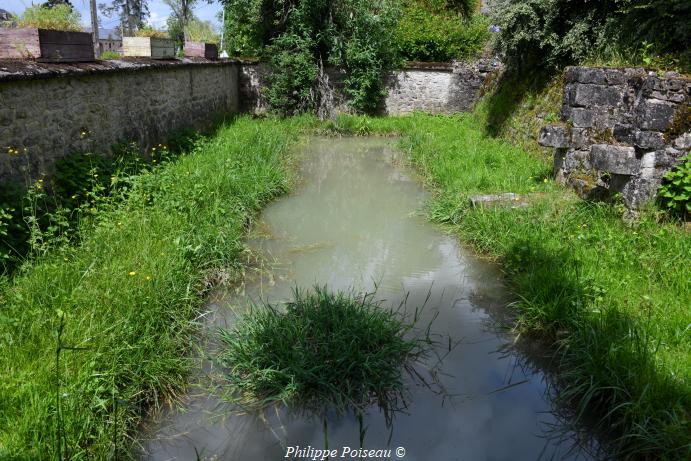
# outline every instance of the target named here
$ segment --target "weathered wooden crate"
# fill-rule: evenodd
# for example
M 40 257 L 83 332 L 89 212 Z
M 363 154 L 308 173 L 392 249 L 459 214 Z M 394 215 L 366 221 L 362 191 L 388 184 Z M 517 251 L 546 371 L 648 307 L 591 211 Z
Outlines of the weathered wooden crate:
M 0 58 L 21 59 L 33 59 L 43 62 L 83 62 L 95 60 L 92 34 L 84 32 L 71 32 L 33 28 L 0 28 Z
M 214 60 L 218 58 L 218 47 L 216 44 L 201 42 L 190 41 L 186 41 L 184 47 L 184 55 L 188 57 L 202 57 L 208 59 Z
M 175 57 L 174 41 L 170 39 L 149 37 L 123 37 L 123 57 L 148 57 L 154 59 L 170 59 Z

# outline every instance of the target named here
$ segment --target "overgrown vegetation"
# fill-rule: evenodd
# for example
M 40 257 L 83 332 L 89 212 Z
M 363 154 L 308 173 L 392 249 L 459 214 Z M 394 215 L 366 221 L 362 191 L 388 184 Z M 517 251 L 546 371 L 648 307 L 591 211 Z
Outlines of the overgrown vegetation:
M 97 199 L 93 196 L 114 198 L 119 196 L 118 192 L 121 185 L 112 181 L 113 177 L 131 176 L 145 172 L 191 148 L 198 134 L 190 130 L 182 130 L 169 137 L 167 144 L 157 144 L 144 153 L 137 143 L 122 143 L 113 147 L 112 152 L 107 156 L 86 152 L 76 152 L 56 161 L 54 174 L 50 177 L 40 178 L 32 183 L 27 177 L 24 184 L 17 180 L 4 180 L 0 186 L 0 203 L 3 213 L 0 217 L 0 226 L 7 229 L 6 235 L 0 234 L 0 273 L 11 274 L 25 261 L 32 258 L 31 240 L 39 239 L 50 247 L 53 235 L 61 239 L 77 237 L 77 228 L 81 217 Z M 8 148 L 8 155 L 26 155 L 26 151 Z M 81 131 L 82 139 L 88 138 L 89 132 Z
M 385 309 L 374 298 L 374 294 L 359 294 L 351 292 L 330 292 L 327 287 L 316 287 L 312 290 L 294 289 L 293 299 L 284 305 L 254 305 L 248 314 L 231 330 L 220 330 L 224 346 L 218 360 L 228 371 L 229 383 L 236 399 L 247 408 L 262 409 L 276 404 L 287 405 L 292 411 L 324 419 L 329 411 L 341 415 L 351 411 L 360 417 L 374 404 L 380 409 L 389 423 L 404 404 L 407 392 L 404 380 L 406 372 L 415 378 L 412 368 L 427 353 L 431 343 L 428 337 L 418 339 L 409 337 L 416 321 L 404 317 L 405 312 Z
M 547 67 L 556 68 L 565 64 L 584 62 L 590 60 L 604 63 L 657 65 L 689 70 L 691 57 L 688 45 L 691 41 L 691 3 L 683 0 L 618 0 L 596 1 L 544 0 L 502 0 L 497 3 L 492 20 L 500 26 L 498 48 L 511 64 L 524 68 L 537 67 Z
M 379 108 L 385 95 L 382 78 L 386 72 L 400 63 L 391 32 L 398 17 L 398 2 L 394 0 L 342 0 L 330 2 L 319 0 L 287 0 L 276 2 L 261 0 L 229 0 L 225 2 L 229 22 L 229 42 L 232 47 L 244 46 L 267 57 L 271 70 L 267 100 L 278 113 L 289 114 L 317 110 L 327 112 L 331 110 L 329 83 L 326 66 L 330 65 L 345 73 L 344 92 L 352 108 L 358 111 L 372 112 Z
M 65 31 L 82 31 L 83 29 L 80 23 L 81 17 L 80 13 L 67 4 L 58 4 L 51 7 L 45 7 L 41 5 L 33 5 L 25 9 L 23 13 L 16 22 L 18 27 L 25 27 L 49 29 Z
M 87 208 L 79 219 L 79 244 L 61 244 L 38 256 L 12 278 L 0 277 L 0 388 L 0 459 L 118 459 L 128 454 L 130 436 L 147 405 L 157 405 L 164 396 L 172 394 L 184 384 L 189 364 L 185 352 L 196 328 L 194 319 L 201 299 L 199 295 L 213 278 L 214 269 L 223 268 L 231 272 L 239 265 L 238 256 L 243 250 L 242 236 L 254 213 L 268 200 L 287 189 L 287 151 L 292 135 L 287 123 L 263 122 L 242 119 L 220 129 L 214 137 L 196 142 L 186 155 L 138 174 L 108 177 L 116 185 L 107 197 L 95 191 L 86 197 Z
M 435 61 L 444 62 L 456 59 L 466 60 L 476 57 L 483 49 L 489 38 L 489 20 L 486 16 L 474 13 L 478 2 L 468 0 L 461 2 L 457 2 L 446 0 L 409 0 L 403 2 L 404 6 L 401 17 L 395 29 L 395 37 L 397 46 L 402 57 L 408 61 Z

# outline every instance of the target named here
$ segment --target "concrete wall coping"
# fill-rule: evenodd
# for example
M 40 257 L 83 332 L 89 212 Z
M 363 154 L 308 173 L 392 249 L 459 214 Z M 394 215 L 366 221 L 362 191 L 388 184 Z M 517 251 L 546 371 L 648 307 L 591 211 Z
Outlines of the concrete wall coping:
M 202 66 L 227 66 L 236 64 L 240 61 L 230 59 L 212 60 L 201 58 L 187 58 L 167 60 L 155 60 L 147 58 L 125 58 L 117 60 L 107 60 L 90 62 L 62 64 L 52 63 L 41 63 L 30 60 L 24 60 L 4 59 L 0 60 L 0 82 L 24 80 L 31 80 L 61 77 L 75 77 L 102 74 L 150 70 L 171 69 Z

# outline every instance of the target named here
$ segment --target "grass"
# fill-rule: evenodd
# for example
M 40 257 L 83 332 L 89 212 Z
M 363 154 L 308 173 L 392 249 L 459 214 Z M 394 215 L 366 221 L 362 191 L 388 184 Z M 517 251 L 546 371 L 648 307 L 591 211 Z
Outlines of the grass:
M 220 129 L 215 136 L 196 144 L 187 155 L 139 175 L 123 178 L 122 200 L 110 207 L 106 204 L 81 222 L 79 245 L 59 246 L 23 266 L 14 277 L 0 279 L 0 435 L 0 459 L 98 459 L 127 457 L 130 439 L 147 406 L 156 405 L 182 388 L 190 365 L 185 352 L 193 342 L 200 297 L 215 269 L 239 267 L 238 257 L 243 251 L 243 234 L 260 206 L 288 188 L 287 149 L 294 138 L 288 123 L 252 121 L 244 117 Z
M 430 217 L 485 254 L 501 262 L 508 281 L 517 298 L 518 332 L 552 340 L 560 372 L 559 377 L 560 399 L 576 423 L 595 414 L 596 430 L 607 434 L 606 449 L 622 458 L 690 459 L 691 450 L 689 414 L 691 407 L 691 294 L 689 261 L 691 256 L 691 236 L 678 222 L 662 219 L 654 209 L 645 211 L 637 225 L 626 225 L 621 219 L 623 208 L 616 204 L 583 202 L 550 180 L 551 166 L 541 152 L 532 153 L 487 134 L 487 106 L 481 105 L 477 113 L 448 117 L 417 115 L 404 119 L 380 119 L 369 122 L 345 118 L 336 123 L 342 133 L 349 127 L 371 126 L 373 131 L 398 132 L 404 135 L 401 145 L 436 196 L 430 205 Z M 469 204 L 469 195 L 512 191 L 529 195 L 531 206 L 524 208 L 475 209 Z
M 253 307 L 234 329 L 220 331 L 224 348 L 219 356 L 220 364 L 228 369 L 228 378 L 236 400 L 250 408 L 264 408 L 273 404 L 284 404 L 291 410 L 324 419 L 327 413 L 334 412 L 339 415 L 351 411 L 360 416 L 372 405 L 378 406 L 390 424 L 395 413 L 404 407 L 406 388 L 404 381 L 405 370 L 414 377 L 413 365 L 428 352 L 430 340 L 407 337 L 414 325 L 407 323 L 402 312 L 384 309 L 373 298 L 373 294 L 335 293 L 318 286 L 311 290 L 294 289 L 294 298 L 283 306 L 266 304 Z

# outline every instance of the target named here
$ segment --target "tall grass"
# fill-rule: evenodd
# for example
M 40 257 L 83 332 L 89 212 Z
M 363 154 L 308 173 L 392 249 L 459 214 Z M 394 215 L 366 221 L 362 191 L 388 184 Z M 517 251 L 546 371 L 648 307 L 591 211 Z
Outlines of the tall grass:
M 243 250 L 242 237 L 253 216 L 266 201 L 287 190 L 287 149 L 293 137 L 287 123 L 254 121 L 244 118 L 222 128 L 212 138 L 198 143 L 187 155 L 141 175 L 124 178 L 123 199 L 119 204 L 102 208 L 81 223 L 79 246 L 59 246 L 27 265 L 12 279 L 2 278 L 0 288 L 0 459 L 106 459 L 126 456 L 130 436 L 147 405 L 156 405 L 179 390 L 185 381 L 189 364 L 185 352 L 192 343 L 201 293 L 217 268 L 238 268 L 238 256 Z

